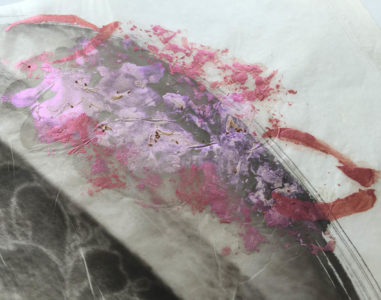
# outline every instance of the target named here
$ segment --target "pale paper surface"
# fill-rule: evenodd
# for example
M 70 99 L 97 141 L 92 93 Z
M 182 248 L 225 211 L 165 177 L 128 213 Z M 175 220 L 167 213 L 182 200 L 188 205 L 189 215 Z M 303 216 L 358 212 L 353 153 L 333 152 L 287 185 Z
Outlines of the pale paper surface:
M 299 91 L 297 95 L 289 96 L 294 106 L 280 104 L 275 108 L 282 113 L 287 126 L 308 132 L 323 140 L 350 157 L 361 166 L 381 169 L 381 161 L 378 150 L 381 145 L 381 120 L 379 116 L 381 103 L 381 31 L 358 0 L 313 1 L 159 1 L 140 0 L 136 1 L 64 1 L 27 1 L 5 6 L 0 11 L 2 24 L 37 14 L 75 14 L 99 26 L 117 20 L 125 23 L 130 20 L 147 27 L 152 24 L 158 24 L 173 30 L 182 29 L 190 40 L 217 48 L 229 48 L 232 55 L 251 63 L 259 62 L 279 71 L 285 86 Z M 356 191 L 360 186 L 343 175 L 336 167 L 337 161 L 322 154 L 279 142 L 284 150 L 323 197 L 326 202 Z M 381 212 L 381 205 L 378 201 L 371 211 L 341 219 L 340 223 L 367 263 L 378 282 L 381 282 L 381 260 L 379 256 L 381 248 L 381 220 L 377 217 Z M 118 224 L 111 212 L 101 217 L 114 219 L 109 229 L 118 236 L 123 228 L 123 219 Z M 381 197 L 381 182 L 375 186 L 377 198 Z M 96 209 L 90 209 L 94 214 Z
M 370 14 L 378 25 L 379 26 L 381 26 L 381 1 L 379 0 L 361 0 L 361 1 L 364 6 L 369 12 Z

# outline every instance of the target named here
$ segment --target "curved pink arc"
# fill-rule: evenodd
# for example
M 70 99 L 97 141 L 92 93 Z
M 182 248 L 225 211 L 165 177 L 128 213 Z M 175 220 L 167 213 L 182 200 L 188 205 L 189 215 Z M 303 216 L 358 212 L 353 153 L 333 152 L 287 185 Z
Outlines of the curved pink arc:
M 6 32 L 10 30 L 12 28 L 18 25 L 23 24 L 35 24 L 47 22 L 69 23 L 71 24 L 89 28 L 99 32 L 100 28 L 93 24 L 85 20 L 74 15 L 37 15 L 32 17 L 28 18 L 15 22 L 8 26 L 5 30 Z

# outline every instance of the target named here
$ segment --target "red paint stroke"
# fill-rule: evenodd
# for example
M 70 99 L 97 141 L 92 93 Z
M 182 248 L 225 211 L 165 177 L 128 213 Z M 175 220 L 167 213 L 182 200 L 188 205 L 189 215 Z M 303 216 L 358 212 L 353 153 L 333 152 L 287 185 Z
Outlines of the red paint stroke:
M 286 128 L 279 128 L 275 129 L 271 129 L 264 133 L 262 137 L 274 137 L 297 144 L 299 144 L 333 156 L 343 165 L 341 166 L 337 166 L 342 172 L 352 179 L 356 181 L 360 184 L 365 187 L 369 187 L 374 184 L 377 178 L 377 171 L 373 169 L 369 168 L 365 168 L 359 167 L 353 162 L 348 158 L 325 143 L 319 140 L 313 136 L 311 134 L 294 129 Z
M 124 188 L 126 187 L 126 183 L 120 180 L 119 176 L 116 174 L 110 174 L 112 175 L 102 176 L 98 177 L 89 179 L 89 180 L 94 186 L 98 188 L 97 191 L 99 192 L 100 190 L 107 189 L 120 188 Z
M 258 246 L 266 241 L 266 238 L 260 234 L 258 230 L 250 224 L 251 220 L 251 213 L 255 208 L 245 204 L 243 200 L 236 197 L 230 194 L 220 181 L 217 173 L 216 166 L 210 162 L 205 162 L 200 166 L 193 165 L 189 168 L 180 169 L 178 178 L 179 182 L 176 190 L 176 194 L 180 201 L 189 205 L 192 209 L 193 213 L 202 212 L 209 206 L 211 212 L 215 214 L 219 219 L 221 223 L 228 223 L 236 222 L 244 227 L 244 232 L 239 233 L 244 243 L 245 249 L 249 252 L 258 251 Z
M 44 136 L 44 137 L 48 143 L 57 142 L 71 144 L 73 148 L 69 152 L 69 154 L 78 153 L 86 153 L 85 147 L 97 138 L 94 136 L 97 134 L 96 130 L 97 124 L 92 118 L 83 113 L 78 116 L 67 120 L 66 120 L 64 124 L 59 126 L 55 126 L 47 131 Z
M 120 23 L 117 21 L 104 26 L 103 27 L 99 29 L 99 33 L 90 40 L 83 48 L 83 49 L 78 50 L 73 54 L 55 61 L 52 63 L 59 63 L 68 61 L 76 59 L 83 56 L 91 54 L 96 48 L 98 46 L 108 40 L 117 28 L 119 27 Z
M 178 172 L 179 176 L 179 183 L 176 189 L 176 194 L 181 202 L 188 204 L 192 209 L 193 213 L 203 211 L 209 206 L 211 211 L 219 218 L 221 223 L 230 223 L 234 221 L 241 222 L 242 224 L 250 222 L 251 218 L 250 214 L 252 209 L 246 205 L 243 201 L 235 196 L 230 194 L 220 181 L 214 164 L 210 162 L 205 162 L 200 166 L 192 165 L 191 167 L 182 169 Z
M 69 23 L 74 25 L 78 25 L 92 29 L 96 31 L 97 31 L 101 30 L 97 26 L 85 20 L 74 15 L 38 15 L 28 18 L 15 22 L 8 26 L 5 30 L 6 32 L 10 30 L 12 28 L 18 25 L 23 24 L 34 24 L 39 23 L 50 22 Z
M 159 40 L 154 44 L 146 43 L 147 48 L 159 59 L 166 60 L 169 64 L 170 72 L 184 75 L 195 80 L 201 89 L 206 87 L 200 81 L 207 81 L 207 69 L 213 68 L 218 74 L 219 80 L 211 82 L 209 86 L 213 89 L 223 86 L 228 88 L 232 93 L 230 93 L 232 100 L 236 102 L 253 101 L 263 101 L 268 98 L 272 95 L 280 91 L 279 87 L 275 90 L 272 86 L 277 71 L 273 71 L 269 76 L 263 76 L 264 72 L 263 68 L 255 64 L 242 64 L 236 61 L 228 64 L 223 61 L 223 57 L 228 50 L 213 50 L 209 47 L 188 42 L 185 37 L 181 37 L 181 42 L 177 35 L 180 31 L 173 32 L 158 25 L 152 27 L 152 31 L 148 30 L 144 30 L 153 42 L 155 40 L 154 36 Z M 254 81 L 256 87 L 252 87 Z
M 309 202 L 287 197 L 275 192 L 272 193 L 272 198 L 276 201 L 273 207 L 280 214 L 293 220 L 293 221 L 300 220 L 314 221 L 323 220 L 327 220 L 332 221 L 342 217 L 348 216 L 357 213 L 366 211 L 372 208 L 376 201 L 375 190 L 373 189 L 365 190 L 359 189 L 359 191 L 351 194 L 345 198 L 341 198 L 329 203 L 319 203 Z

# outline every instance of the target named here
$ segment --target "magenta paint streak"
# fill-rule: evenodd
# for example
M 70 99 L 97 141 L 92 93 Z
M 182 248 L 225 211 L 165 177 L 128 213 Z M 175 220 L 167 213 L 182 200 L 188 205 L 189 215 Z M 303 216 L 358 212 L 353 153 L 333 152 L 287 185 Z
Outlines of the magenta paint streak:
M 83 49 L 78 50 L 73 54 L 69 56 L 56 60 L 52 63 L 60 63 L 65 62 L 76 59 L 83 56 L 89 55 L 100 45 L 110 38 L 111 36 L 119 26 L 121 24 L 118 22 L 114 22 L 107 25 L 106 25 L 99 29 L 99 33 L 90 40 L 83 48 Z

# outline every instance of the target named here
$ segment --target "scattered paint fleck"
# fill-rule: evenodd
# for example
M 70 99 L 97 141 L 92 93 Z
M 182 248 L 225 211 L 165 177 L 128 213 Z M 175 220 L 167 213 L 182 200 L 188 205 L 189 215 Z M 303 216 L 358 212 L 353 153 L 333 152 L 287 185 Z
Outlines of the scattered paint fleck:
M 222 247 L 221 254 L 221 255 L 225 256 L 229 256 L 230 255 L 232 251 L 230 247 L 224 247 L 223 249 Z

